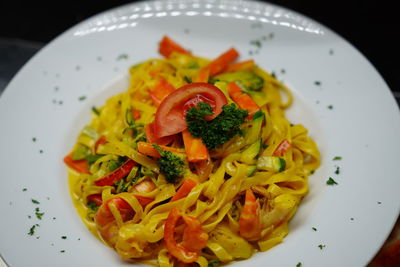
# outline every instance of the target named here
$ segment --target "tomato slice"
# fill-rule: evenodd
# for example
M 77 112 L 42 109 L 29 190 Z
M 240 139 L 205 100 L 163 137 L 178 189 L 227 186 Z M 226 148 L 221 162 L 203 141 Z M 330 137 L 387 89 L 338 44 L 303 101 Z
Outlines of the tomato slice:
M 178 133 L 186 129 L 187 125 L 185 117 L 186 110 L 200 102 L 207 102 L 212 106 L 214 115 L 205 118 L 209 120 L 213 119 L 222 112 L 222 107 L 227 104 L 227 100 L 223 92 L 213 85 L 206 83 L 200 82 L 198 83 L 192 83 L 181 87 L 170 94 L 164 99 L 158 108 L 155 116 L 154 131 L 155 137 L 160 138 Z

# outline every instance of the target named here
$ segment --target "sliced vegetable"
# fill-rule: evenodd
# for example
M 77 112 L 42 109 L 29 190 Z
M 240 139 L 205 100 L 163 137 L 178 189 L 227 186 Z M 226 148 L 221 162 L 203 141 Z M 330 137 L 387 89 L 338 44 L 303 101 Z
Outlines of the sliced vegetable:
M 132 168 L 138 164 L 133 160 L 129 159 L 121 166 L 113 171 L 109 174 L 95 181 L 95 185 L 100 186 L 107 186 L 112 185 L 121 179 L 128 175 Z
M 191 191 L 197 184 L 196 182 L 190 179 L 185 179 L 183 182 L 183 183 L 179 189 L 169 202 L 172 202 L 181 199 L 187 196 Z
M 261 130 L 263 122 L 265 117 L 264 113 L 260 110 L 253 115 L 251 127 L 246 134 L 246 142 L 247 144 L 251 144 L 255 142 L 259 138 L 261 134 Z
M 240 214 L 239 223 L 239 232 L 242 237 L 248 240 L 254 240 L 260 237 L 261 231 L 260 205 L 258 201 L 254 195 L 251 189 L 247 189 L 245 197 L 245 203 L 242 210 Z
M 102 198 L 101 194 L 94 194 L 87 196 L 87 201 L 88 203 L 91 202 L 98 206 L 101 206 L 102 202 Z
M 238 84 L 244 88 L 244 89 L 252 91 L 259 91 L 263 88 L 264 84 L 264 82 L 263 78 L 259 76 L 255 73 L 251 71 L 237 71 L 233 72 L 225 72 L 216 76 L 214 76 L 211 80 L 212 83 L 215 83 L 217 81 L 223 81 L 228 83 L 230 82 L 234 82 Z
M 281 157 L 269 156 L 260 156 L 257 161 L 257 169 L 264 170 L 272 171 L 277 172 L 281 172 L 284 170 L 285 170 L 286 165 L 286 161 L 282 158 Z
M 164 56 L 164 57 L 169 58 L 173 52 L 185 54 L 190 54 L 190 52 L 185 49 L 167 36 L 164 36 L 160 43 L 159 48 L 159 53 Z
M 161 156 L 159 152 L 154 148 L 153 144 L 141 141 L 137 143 L 138 152 L 142 153 L 142 154 L 156 158 L 160 158 Z M 160 146 L 162 150 L 177 153 L 183 154 L 186 152 L 182 149 L 169 147 L 168 146 L 160 145 Z
M 275 151 L 274 151 L 272 155 L 275 156 L 279 157 L 283 156 L 283 154 L 287 152 L 291 147 L 291 143 L 286 139 L 284 139 L 278 146 Z
M 247 70 L 251 68 L 255 65 L 255 63 L 253 59 L 249 60 L 247 60 L 245 61 L 239 62 L 229 65 L 225 72 L 231 72 L 238 71 Z
M 201 68 L 198 73 L 196 77 L 195 78 L 194 82 L 208 82 L 210 74 L 210 71 L 208 67 L 203 67 L 205 68 Z
M 234 82 L 230 82 L 229 84 L 228 82 L 228 89 L 229 95 L 234 102 L 242 109 L 244 109 L 248 111 L 249 112 L 249 116 L 251 116 L 255 113 L 261 109 L 258 105 L 248 94 L 244 93 L 242 89 Z
M 213 109 L 213 115 L 207 117 L 208 121 L 212 119 L 222 112 L 222 106 L 227 105 L 227 100 L 223 92 L 213 85 L 206 83 L 192 83 L 181 87 L 168 95 L 160 105 L 157 110 L 155 117 L 154 132 L 156 137 L 159 138 L 179 133 L 187 128 L 187 124 L 185 118 L 185 111 L 199 102 L 205 102 L 210 104 Z
M 141 115 L 141 111 L 137 109 L 132 109 L 131 112 L 133 117 L 135 121 L 140 119 Z
M 96 142 L 94 146 L 94 153 L 97 153 L 97 150 L 99 146 L 104 144 L 108 141 L 107 140 L 105 136 L 101 136 Z
M 79 160 L 73 160 L 72 157 L 72 153 L 70 153 L 63 159 L 64 163 L 68 165 L 71 168 L 81 173 L 83 173 L 90 174 L 89 167 L 86 159 Z
M 258 140 L 252 144 L 242 152 L 241 156 L 240 161 L 249 165 L 255 164 L 256 162 L 256 158 L 260 151 L 261 151 L 262 145 L 262 140 L 260 139 Z
M 201 138 L 196 138 L 191 135 L 191 133 L 186 130 L 185 129 L 182 133 L 185 149 L 188 161 L 191 162 L 196 162 L 206 160 L 209 158 L 209 155 L 207 147 L 204 144 Z
M 175 135 L 167 136 L 159 138 L 156 137 L 154 131 L 154 122 L 151 123 L 146 125 L 145 128 L 145 132 L 147 141 L 151 143 L 155 143 L 159 145 L 167 145 L 171 143 L 175 138 L 176 137 Z
M 149 178 L 146 178 L 134 186 L 134 190 L 139 193 L 147 193 L 153 191 L 156 187 L 156 186 L 153 181 Z
M 231 48 L 212 61 L 209 65 L 205 66 L 209 69 L 209 72 L 210 76 L 213 76 L 224 71 L 239 55 L 239 54 L 236 49 L 232 48 Z
M 169 253 L 180 261 L 184 263 L 192 263 L 196 261 L 199 255 L 200 250 L 205 247 L 208 239 L 208 234 L 202 229 L 201 224 L 198 219 L 190 216 L 185 215 L 184 213 L 176 208 L 173 208 L 170 212 L 166 221 L 164 228 L 164 241 L 167 249 Z M 177 243 L 175 239 L 175 229 L 178 221 L 182 216 L 186 226 L 184 230 L 183 239 L 181 243 Z
M 77 144 L 72 154 L 72 159 L 76 161 L 77 160 L 85 159 L 86 156 L 90 155 L 91 151 L 90 150 L 87 146 L 81 144 Z
M 154 105 L 158 107 L 163 100 L 171 93 L 177 89 L 172 85 L 165 79 L 161 77 L 160 77 L 158 82 L 155 87 L 151 90 L 150 91 L 150 95 L 154 104 Z

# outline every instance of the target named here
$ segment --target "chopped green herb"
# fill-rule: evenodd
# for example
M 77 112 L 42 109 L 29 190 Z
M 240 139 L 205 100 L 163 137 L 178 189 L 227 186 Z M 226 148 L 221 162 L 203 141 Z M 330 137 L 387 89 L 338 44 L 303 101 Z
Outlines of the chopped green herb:
M 335 174 L 338 174 L 336 175 L 340 174 L 340 167 L 338 166 L 336 166 Z
M 353 221 L 354 219 L 355 218 L 351 218 L 349 219 Z
M 317 231 L 317 228 L 313 227 L 312 226 L 312 230 Z
M 86 98 L 86 96 L 81 96 L 77 99 L 80 101 L 84 101 Z
M 321 82 L 320 81 L 316 81 L 315 80 L 314 85 L 319 86 L 321 85 Z
M 382 202 L 381 201 L 377 201 L 377 204 L 382 204 Z
M 28 215 L 28 218 L 31 219 L 32 218 L 31 215 Z
M 65 253 L 65 250 L 61 250 L 60 253 Z
M 32 203 L 36 204 L 40 204 L 40 202 L 34 199 L 31 199 Z
M 342 157 L 340 156 L 336 156 L 332 159 L 335 161 L 340 160 L 342 160 Z
M 39 153 L 42 154 L 43 152 L 42 148 L 41 150 L 40 148 Z
M 100 111 L 94 106 L 92 108 L 92 112 L 96 114 L 98 117 L 100 115 Z
M 200 102 L 196 106 L 189 109 L 186 114 L 186 120 L 188 124 L 188 130 L 194 137 L 201 138 L 208 149 L 213 149 L 221 146 L 235 136 L 242 133 L 240 126 L 245 120 L 248 114 L 248 112 L 239 108 L 233 103 L 222 107 L 222 111 L 215 119 L 208 121 L 204 118 L 208 115 L 212 115 L 212 108 L 208 103 Z
M 67 236 L 61 236 L 62 239 L 67 239 Z
M 310 173 L 311 175 L 315 173 L 315 170 L 311 170 Z
M 281 73 L 284 74 L 286 73 L 285 69 L 281 69 Z
M 32 140 L 34 142 L 38 141 L 37 140 L 36 137 L 33 137 Z
M 329 185 L 337 185 L 338 183 L 331 177 L 330 176 L 326 183 Z
M 35 230 L 38 225 L 36 224 L 32 226 L 29 231 L 28 234 L 29 235 L 33 236 L 35 232 Z
M 261 48 L 262 46 L 262 44 L 260 40 L 252 40 L 251 39 L 250 44 L 256 46 L 257 48 Z
M 123 53 L 125 54 L 120 54 L 117 58 L 118 62 L 120 60 L 127 60 L 129 58 L 128 54 Z
M 328 105 L 327 108 L 331 110 L 333 109 L 333 105 Z
M 96 212 L 98 210 L 99 206 L 93 202 L 91 201 L 90 200 L 87 204 L 87 205 L 92 211 Z M 53 219 L 55 219 L 54 217 Z
M 44 212 L 39 212 L 39 208 L 36 208 L 36 210 L 35 214 L 38 219 L 41 220 L 44 214 Z
M 302 263 L 300 262 L 296 264 L 296 267 L 301 267 L 302 265 Z
M 325 245 L 321 244 L 317 246 L 322 250 L 325 246 L 326 248 L 326 245 Z
M 25 192 L 27 191 L 27 188 L 23 188 L 22 191 Z

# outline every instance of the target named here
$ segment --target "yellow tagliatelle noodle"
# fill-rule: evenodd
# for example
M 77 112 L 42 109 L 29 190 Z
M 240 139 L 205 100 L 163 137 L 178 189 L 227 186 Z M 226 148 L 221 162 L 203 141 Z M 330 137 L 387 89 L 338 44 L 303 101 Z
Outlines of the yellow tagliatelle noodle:
M 223 74 L 238 72 L 254 75 L 261 84 L 260 88 L 250 90 L 241 80 L 233 80 L 259 106 L 259 112 L 247 117 L 241 125 L 241 134 L 236 135 L 221 146 L 209 150 L 209 159 L 204 162 L 208 167 L 208 173 L 198 167 L 199 163 L 188 162 L 185 156 L 182 138 L 179 132 L 167 146 L 175 149 L 184 163 L 184 175 L 174 183 L 170 183 L 162 171 L 157 158 L 138 152 L 138 143 L 148 140 L 146 127 L 154 121 L 158 103 L 154 100 L 154 91 L 161 81 L 172 88 L 179 88 L 198 79 L 199 72 L 209 66 L 212 61 L 177 51 L 162 59 L 151 59 L 131 67 L 129 71 L 130 84 L 126 91 L 112 97 L 100 108 L 93 108 L 93 115 L 89 124 L 82 130 L 72 151 L 64 160 L 69 166 L 69 185 L 73 201 L 82 220 L 91 232 L 112 248 L 123 258 L 163 267 L 175 266 L 181 261 L 166 244 L 165 235 L 166 224 L 172 209 L 179 209 L 183 214 L 199 222 L 207 237 L 204 247 L 193 252 L 197 254 L 194 262 L 202 267 L 220 263 L 226 263 L 249 258 L 257 251 L 265 251 L 280 243 L 289 232 L 288 224 L 308 190 L 308 177 L 320 165 L 320 156 L 317 146 L 309 136 L 306 128 L 300 124 L 291 124 L 285 116 L 285 109 L 291 106 L 293 98 L 289 89 L 272 75 L 254 64 L 245 64 L 237 69 L 226 68 L 217 74 L 209 73 L 209 81 L 223 92 L 229 103 L 235 103 L 228 90 L 229 79 Z M 183 198 L 171 201 L 187 178 L 195 183 Z M 255 235 L 251 237 L 245 227 L 246 214 L 254 221 L 259 222 Z M 179 220 L 175 230 L 176 243 L 180 242 L 186 224 Z M 97 182 L 106 177 L 110 180 L 102 184 Z

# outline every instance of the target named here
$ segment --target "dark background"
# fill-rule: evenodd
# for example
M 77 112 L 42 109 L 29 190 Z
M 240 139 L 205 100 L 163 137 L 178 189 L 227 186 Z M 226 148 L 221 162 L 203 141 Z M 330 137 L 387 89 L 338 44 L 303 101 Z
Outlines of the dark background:
M 362 1 L 296 0 L 272 0 L 268 2 L 294 10 L 314 19 L 338 33 L 351 43 L 366 56 L 385 79 L 395 96 L 400 97 L 400 74 L 399 52 L 400 47 L 399 38 L 400 31 L 398 19 L 399 13 L 394 1 L 388 1 L 366 0 Z M 71 1 L 33 2 L 29 4 L 17 1 L 3 0 L 0 4 L 0 76 L 12 76 L 28 58 L 44 45 L 64 31 L 81 21 L 100 12 L 132 1 L 111 0 L 107 1 L 85 1 L 75 2 Z

